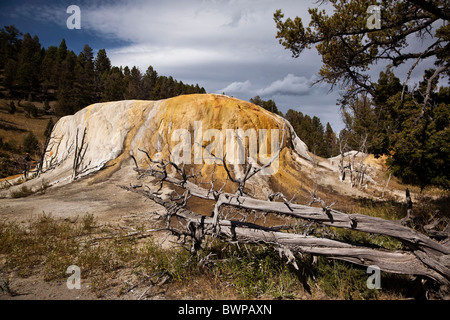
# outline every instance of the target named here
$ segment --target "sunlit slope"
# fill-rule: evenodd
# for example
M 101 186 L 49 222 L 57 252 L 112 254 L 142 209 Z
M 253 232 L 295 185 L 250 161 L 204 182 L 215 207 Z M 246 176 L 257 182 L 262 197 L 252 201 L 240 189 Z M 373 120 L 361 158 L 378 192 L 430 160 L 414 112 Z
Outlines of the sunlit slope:
M 306 146 L 295 134 L 286 120 L 260 107 L 245 101 L 221 95 L 207 94 L 186 95 L 159 101 L 122 101 L 93 104 L 71 116 L 61 118 L 55 126 L 47 149 L 43 167 L 48 183 L 53 184 L 68 182 L 88 175 L 96 179 L 107 179 L 110 174 L 125 165 L 133 169 L 135 159 L 141 169 L 149 166 L 149 160 L 146 153 L 153 159 L 170 159 L 185 165 L 187 170 L 201 170 L 204 182 L 209 179 L 213 170 L 217 185 L 225 180 L 226 174 L 220 159 L 226 160 L 232 173 L 238 177 L 242 176 L 246 165 L 251 162 L 253 167 L 261 167 L 268 163 L 274 156 L 279 156 L 263 172 L 249 180 L 248 187 L 267 193 L 275 186 L 279 188 L 296 188 L 302 183 L 301 165 L 310 165 L 311 159 Z M 74 175 L 74 165 L 79 162 L 76 175 Z M 236 149 L 240 142 L 242 149 Z M 226 187 L 232 191 L 232 184 Z

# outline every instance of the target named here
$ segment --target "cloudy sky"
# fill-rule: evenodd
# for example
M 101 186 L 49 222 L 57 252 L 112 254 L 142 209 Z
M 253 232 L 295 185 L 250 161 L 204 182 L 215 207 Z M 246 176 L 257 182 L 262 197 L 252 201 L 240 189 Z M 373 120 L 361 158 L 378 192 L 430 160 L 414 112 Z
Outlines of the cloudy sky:
M 297 60 L 278 43 L 273 15 L 277 9 L 282 9 L 286 17 L 301 16 L 304 22 L 310 21 L 306 8 L 317 6 L 316 0 L 301 1 L 297 0 L 163 0 L 91 1 L 61 0 L 57 1 L 29 0 L 0 1 L 0 26 L 14 24 L 21 32 L 39 36 L 41 44 L 46 47 L 56 45 L 64 38 L 69 48 L 79 54 L 86 42 L 96 51 L 104 47 L 114 66 L 137 66 L 143 73 L 150 64 L 161 75 L 171 76 L 186 83 L 197 83 L 211 93 L 222 93 L 246 100 L 258 95 L 265 100 L 273 99 L 281 111 L 285 112 L 290 108 L 312 116 L 317 115 L 324 125 L 329 121 L 335 131 L 341 130 L 343 126 L 336 101 L 339 96 L 339 91 L 330 92 L 330 87 L 324 84 L 311 87 L 311 82 L 315 80 L 321 65 L 321 58 L 314 49 L 304 52 Z M 69 5 L 78 5 L 81 10 L 81 30 L 69 30 L 65 24 L 70 15 L 65 11 Z

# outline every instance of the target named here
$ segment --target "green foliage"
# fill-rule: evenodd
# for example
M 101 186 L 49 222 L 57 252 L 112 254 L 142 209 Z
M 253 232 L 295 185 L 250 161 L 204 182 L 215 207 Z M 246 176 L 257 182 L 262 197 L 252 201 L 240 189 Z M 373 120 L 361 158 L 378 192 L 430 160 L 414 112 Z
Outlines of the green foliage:
M 369 137 L 367 142 L 368 152 L 380 155 L 385 154 L 389 156 L 387 162 L 395 176 L 400 178 L 404 183 L 418 185 L 422 190 L 429 185 L 433 185 L 449 189 L 449 170 L 448 166 L 450 135 L 449 120 L 450 116 L 448 87 L 442 87 L 437 91 L 432 91 L 429 105 L 425 108 L 422 104 L 426 89 L 427 79 L 432 72 L 426 72 L 425 78 L 417 92 L 411 93 L 404 91 L 402 100 L 402 91 L 398 79 L 391 71 L 381 72 L 377 86 L 377 95 L 371 100 L 365 95 L 347 101 L 343 108 L 343 116 L 346 127 L 346 137 L 348 145 L 353 149 L 359 150 L 361 137 L 365 135 Z
M 27 153 L 33 154 L 39 151 L 39 144 L 34 134 L 30 131 L 24 139 L 23 144 L 24 151 Z
M 295 110 L 289 109 L 285 115 L 285 117 L 291 124 L 298 137 L 307 145 L 311 152 L 319 156 L 327 158 L 338 154 L 338 141 L 335 134 L 332 129 L 330 124 L 328 122 L 325 132 L 323 126 L 319 118 L 315 116 L 311 117 Z
M 22 106 L 25 112 L 27 113 L 28 117 L 32 117 L 34 118 L 38 117 L 39 111 L 38 109 L 33 103 L 29 102 L 25 102 Z
M 393 173 L 404 182 L 419 185 L 422 190 L 428 184 L 449 188 L 449 136 L 448 109 L 450 99 L 448 86 L 437 89 L 440 75 L 450 75 L 448 64 L 450 32 L 448 12 L 445 11 L 446 1 L 423 2 L 404 0 L 374 2 L 354 0 L 350 1 L 328 0 L 335 9 L 331 15 L 318 8 L 308 9 L 311 19 L 309 25 L 305 26 L 300 18 L 282 20 L 284 16 L 280 9 L 273 15 L 278 30 L 277 37 L 282 45 L 297 58 L 304 50 L 315 46 L 322 58 L 323 64 L 320 70 L 321 81 L 343 88 L 343 96 L 341 100 L 343 119 L 347 126 L 340 136 L 345 138 L 348 147 L 378 155 L 387 154 Z M 425 70 L 424 80 L 417 85 L 415 91 L 409 93 L 409 87 L 404 85 L 391 69 L 409 61 L 415 67 L 427 58 L 433 61 L 437 69 Z M 374 4 L 381 5 L 381 29 L 370 29 L 366 24 L 369 17 L 368 6 Z M 377 82 L 370 79 L 368 72 L 373 65 L 388 65 L 387 69 L 381 73 Z M 406 39 L 414 34 L 424 42 L 428 40 L 431 45 L 423 48 L 410 46 Z M 439 20 L 435 32 L 431 32 L 430 26 Z M 405 74 L 405 84 L 409 79 L 410 74 Z
M 319 72 L 321 80 L 334 86 L 339 85 L 347 92 L 343 95 L 347 98 L 362 92 L 366 92 L 374 95 L 375 89 L 367 72 L 371 66 L 380 63 L 390 64 L 395 67 L 408 61 L 416 61 L 418 57 L 424 58 L 432 57 L 438 65 L 443 65 L 449 56 L 448 44 L 449 36 L 448 26 L 444 23 L 440 24 L 435 33 L 429 32 L 431 24 L 441 19 L 449 21 L 448 13 L 445 13 L 446 1 L 442 0 L 436 1 L 429 5 L 415 1 L 403 0 L 390 1 L 384 0 L 380 2 L 355 0 L 349 1 L 329 0 L 334 9 L 332 15 L 327 15 L 325 11 L 318 8 L 307 9 L 311 19 L 308 26 L 304 25 L 302 19 L 297 17 L 293 20 L 288 18 L 283 22 L 284 14 L 279 10 L 275 11 L 274 18 L 278 31 L 276 36 L 284 47 L 292 52 L 293 56 L 297 57 L 305 50 L 314 46 L 322 57 L 323 65 Z M 371 29 L 366 25 L 370 14 L 366 12 L 369 5 L 379 4 L 382 9 L 381 20 L 381 29 Z M 418 49 L 408 46 L 407 37 L 413 34 L 424 40 L 430 38 L 431 47 Z
M 82 281 L 90 284 L 91 290 L 100 298 L 106 289 L 111 289 L 112 283 L 119 273 L 128 277 L 134 277 L 133 283 L 138 284 L 142 281 L 146 288 L 150 284 L 174 284 L 176 289 L 186 288 L 192 292 L 192 283 L 197 287 L 202 280 L 204 285 L 230 289 L 239 297 L 246 299 L 297 299 L 303 296 L 307 290 L 314 299 L 317 293 L 323 298 L 323 294 L 330 298 L 345 299 L 379 299 L 385 293 L 401 291 L 409 285 L 407 281 L 382 273 L 382 290 L 369 290 L 366 285 L 368 277 L 365 269 L 343 262 L 332 261 L 319 257 L 317 264 L 313 264 L 311 255 L 297 256 L 298 271 L 286 263 L 286 259 L 271 248 L 261 245 L 243 245 L 227 244 L 216 239 L 195 255 L 184 249 L 164 249 L 150 238 L 139 239 L 129 235 L 127 231 L 110 225 L 100 225 L 92 214 L 64 219 L 57 219 L 45 213 L 39 217 L 24 223 L 0 221 L 0 253 L 5 258 L 0 266 L 0 270 L 7 273 L 14 272 L 22 277 L 27 277 L 38 270 L 46 281 L 67 279 L 66 268 L 71 265 L 78 265 L 82 271 Z M 119 290 L 118 294 L 129 292 L 124 288 Z M 373 202 L 366 205 L 373 211 Z M 144 225 L 136 230 L 145 230 Z
M 272 100 L 265 101 L 260 98 L 259 96 L 255 96 L 255 97 L 250 99 L 249 101 L 252 103 L 257 105 L 273 113 L 283 116 L 282 112 L 278 110 L 278 109 L 275 102 Z
M 105 49 L 100 49 L 98 52 L 94 62 L 94 68 L 96 75 L 97 79 L 101 78 L 105 72 L 109 72 L 111 68 L 111 64 L 110 60 L 107 56 L 107 54 Z
M 166 76 L 159 76 L 150 66 L 145 74 L 141 74 L 140 70 L 135 66 L 122 68 L 112 67 L 105 49 L 100 49 L 95 58 L 92 48 L 86 44 L 78 56 L 72 51 L 68 49 L 64 38 L 58 46 L 50 46 L 46 49 L 41 47 L 38 36 L 31 37 L 27 32 L 20 40 L 21 33 L 13 26 L 0 29 L 0 62 L 3 78 L 3 84 L 9 91 L 9 96 L 25 99 L 31 96 L 41 96 L 45 102 L 57 100 L 55 108 L 56 115 L 61 116 L 69 115 L 97 101 L 107 101 L 129 99 L 163 99 L 173 97 L 181 94 L 206 93 L 205 89 L 195 85 L 188 85 Z M 47 102 L 44 107 L 44 111 L 48 112 L 50 108 Z
M 394 174 L 400 178 L 405 183 L 417 185 L 423 190 L 426 186 L 431 185 L 439 186 L 450 190 L 450 170 L 448 161 L 450 158 L 450 104 L 442 103 L 432 108 L 428 109 L 426 117 L 420 117 L 421 108 L 413 108 L 412 105 L 407 109 L 398 108 L 399 111 L 409 117 L 403 122 L 403 129 L 395 134 L 392 152 L 392 156 L 388 159 L 388 163 L 391 167 Z
M 319 286 L 328 296 L 344 300 L 378 299 L 379 293 L 377 290 L 371 290 L 367 288 L 367 281 L 368 275 L 365 268 L 362 268 L 339 261 L 327 261 L 325 258 L 319 257 L 318 262 L 318 272 Z

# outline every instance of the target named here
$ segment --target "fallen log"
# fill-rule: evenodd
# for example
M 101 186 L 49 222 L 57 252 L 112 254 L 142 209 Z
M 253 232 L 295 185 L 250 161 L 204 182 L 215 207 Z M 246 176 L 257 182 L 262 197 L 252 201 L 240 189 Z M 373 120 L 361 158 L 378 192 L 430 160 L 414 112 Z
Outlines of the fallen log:
M 376 248 L 347 243 L 342 241 L 271 230 L 271 228 L 245 222 L 219 219 L 199 215 L 185 208 L 179 207 L 170 200 L 165 200 L 145 189 L 122 186 L 126 190 L 139 193 L 151 199 L 171 211 L 169 219 L 177 218 L 184 220 L 184 230 L 168 226 L 166 229 L 180 235 L 188 236 L 194 239 L 198 249 L 206 236 L 218 237 L 230 242 L 264 244 L 280 249 L 286 250 L 292 254 L 305 253 L 324 256 L 328 258 L 345 261 L 366 267 L 374 265 L 387 272 L 401 274 L 420 275 L 431 279 L 445 286 L 450 286 L 447 267 L 435 261 L 423 252 L 418 255 L 411 251 L 392 251 L 381 248 Z
M 152 176 L 161 184 L 156 193 L 137 186 L 120 186 L 127 190 L 139 193 L 166 207 L 167 230 L 184 237 L 192 238 L 192 252 L 199 250 L 206 237 L 217 237 L 229 242 L 266 244 L 284 254 L 292 264 L 296 266 L 295 255 L 305 253 L 324 256 L 328 258 L 340 260 L 367 267 L 374 265 L 387 272 L 422 276 L 431 279 L 440 285 L 442 295 L 448 298 L 450 287 L 450 247 L 432 239 L 426 235 L 401 224 L 401 221 L 395 221 L 358 214 L 347 214 L 333 209 L 320 199 L 321 208 L 291 203 L 280 193 L 275 194 L 284 201 L 272 201 L 277 197 L 273 196 L 268 200 L 256 199 L 245 194 L 242 187 L 247 180 L 240 180 L 238 191 L 234 194 L 214 190 L 213 182 L 210 190 L 206 189 L 188 180 L 184 170 L 169 161 L 154 161 L 149 157 L 150 161 L 158 164 L 158 169 L 150 168 L 149 170 L 135 169 L 141 177 Z M 272 213 L 291 218 L 304 220 L 328 227 L 335 227 L 391 237 L 401 241 L 407 248 L 403 250 L 391 250 L 363 244 L 349 243 L 327 238 L 321 238 L 289 232 L 283 232 L 278 228 L 265 227 L 254 223 L 224 219 L 220 218 L 221 208 L 226 206 L 238 210 L 259 211 L 267 214 Z M 200 215 L 186 209 L 187 199 L 192 196 L 214 201 L 215 205 L 210 217 Z M 185 195 L 177 197 L 181 202 L 171 199 L 163 199 L 160 192 L 163 183 L 179 187 L 185 190 Z M 183 179 L 170 176 L 166 169 L 172 165 Z M 174 218 L 178 221 L 176 227 L 170 224 Z M 195 174 L 189 177 L 196 179 Z

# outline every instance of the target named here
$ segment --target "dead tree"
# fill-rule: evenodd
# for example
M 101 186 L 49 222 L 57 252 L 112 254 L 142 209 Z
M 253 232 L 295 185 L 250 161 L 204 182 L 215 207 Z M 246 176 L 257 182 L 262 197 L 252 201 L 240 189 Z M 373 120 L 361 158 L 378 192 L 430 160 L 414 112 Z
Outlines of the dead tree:
M 85 140 L 86 134 L 87 129 L 85 127 L 80 144 L 78 141 L 78 134 L 79 132 L 77 128 L 77 134 L 76 132 L 75 142 L 74 159 L 73 161 L 72 180 L 76 180 L 80 175 L 86 172 L 90 162 L 86 165 L 83 168 L 82 165 L 87 149 L 88 146 Z
M 367 144 L 368 134 L 366 134 L 361 136 L 358 149 L 355 153 L 351 153 L 348 147 L 346 139 L 342 137 L 340 140 L 340 158 L 338 166 L 339 173 L 339 177 L 340 181 L 344 182 L 348 171 L 349 176 L 349 180 L 351 187 L 362 187 L 366 186 L 368 179 L 374 181 L 367 176 L 367 165 L 364 164 L 364 161 L 367 156 Z M 359 155 L 360 160 L 357 162 L 357 156 Z
M 450 247 L 426 235 L 395 221 L 358 214 L 348 214 L 332 209 L 333 204 L 329 205 L 315 196 L 310 205 L 295 204 L 279 192 L 271 194 L 267 200 L 256 199 L 243 191 L 243 187 L 248 180 L 259 172 L 252 171 L 250 175 L 248 169 L 241 180 L 235 179 L 226 165 L 225 156 L 222 160 L 222 164 L 227 174 L 227 179 L 237 185 L 236 194 L 223 192 L 223 186 L 217 191 L 214 187 L 214 170 L 211 179 L 211 188 L 207 189 L 193 182 L 170 160 L 154 160 L 148 156 L 151 165 L 157 165 L 157 169 L 136 169 L 141 176 L 152 176 L 161 184 L 157 192 L 137 186 L 122 186 L 124 189 L 144 195 L 166 208 L 166 213 L 163 217 L 166 222 L 166 229 L 180 237 L 191 241 L 191 252 L 194 253 L 202 247 L 208 239 L 218 238 L 228 242 L 236 243 L 265 244 L 280 252 L 295 268 L 298 255 L 306 253 L 344 261 L 367 267 L 375 265 L 385 272 L 422 276 L 439 284 L 442 296 L 448 298 L 450 285 Z M 391 250 L 378 246 L 359 243 L 351 243 L 331 238 L 311 236 L 306 233 L 296 232 L 295 228 L 287 223 L 282 226 L 268 226 L 239 219 L 224 218 L 223 211 L 227 208 L 232 208 L 237 211 L 258 212 L 263 215 L 274 214 L 293 220 L 310 222 L 325 227 L 333 227 L 347 229 L 377 235 L 385 235 L 399 240 L 405 247 L 400 250 Z M 195 197 L 206 200 L 213 200 L 215 204 L 210 216 L 202 216 L 185 208 L 189 197 Z M 184 189 L 185 193 L 169 199 L 162 197 L 160 191 L 163 183 Z M 433 233 L 442 238 L 448 239 L 447 229 Z M 175 169 L 175 175 L 169 175 L 168 167 Z M 311 207 L 316 202 L 320 203 L 320 207 Z M 436 225 L 430 225 L 429 230 L 435 230 Z

